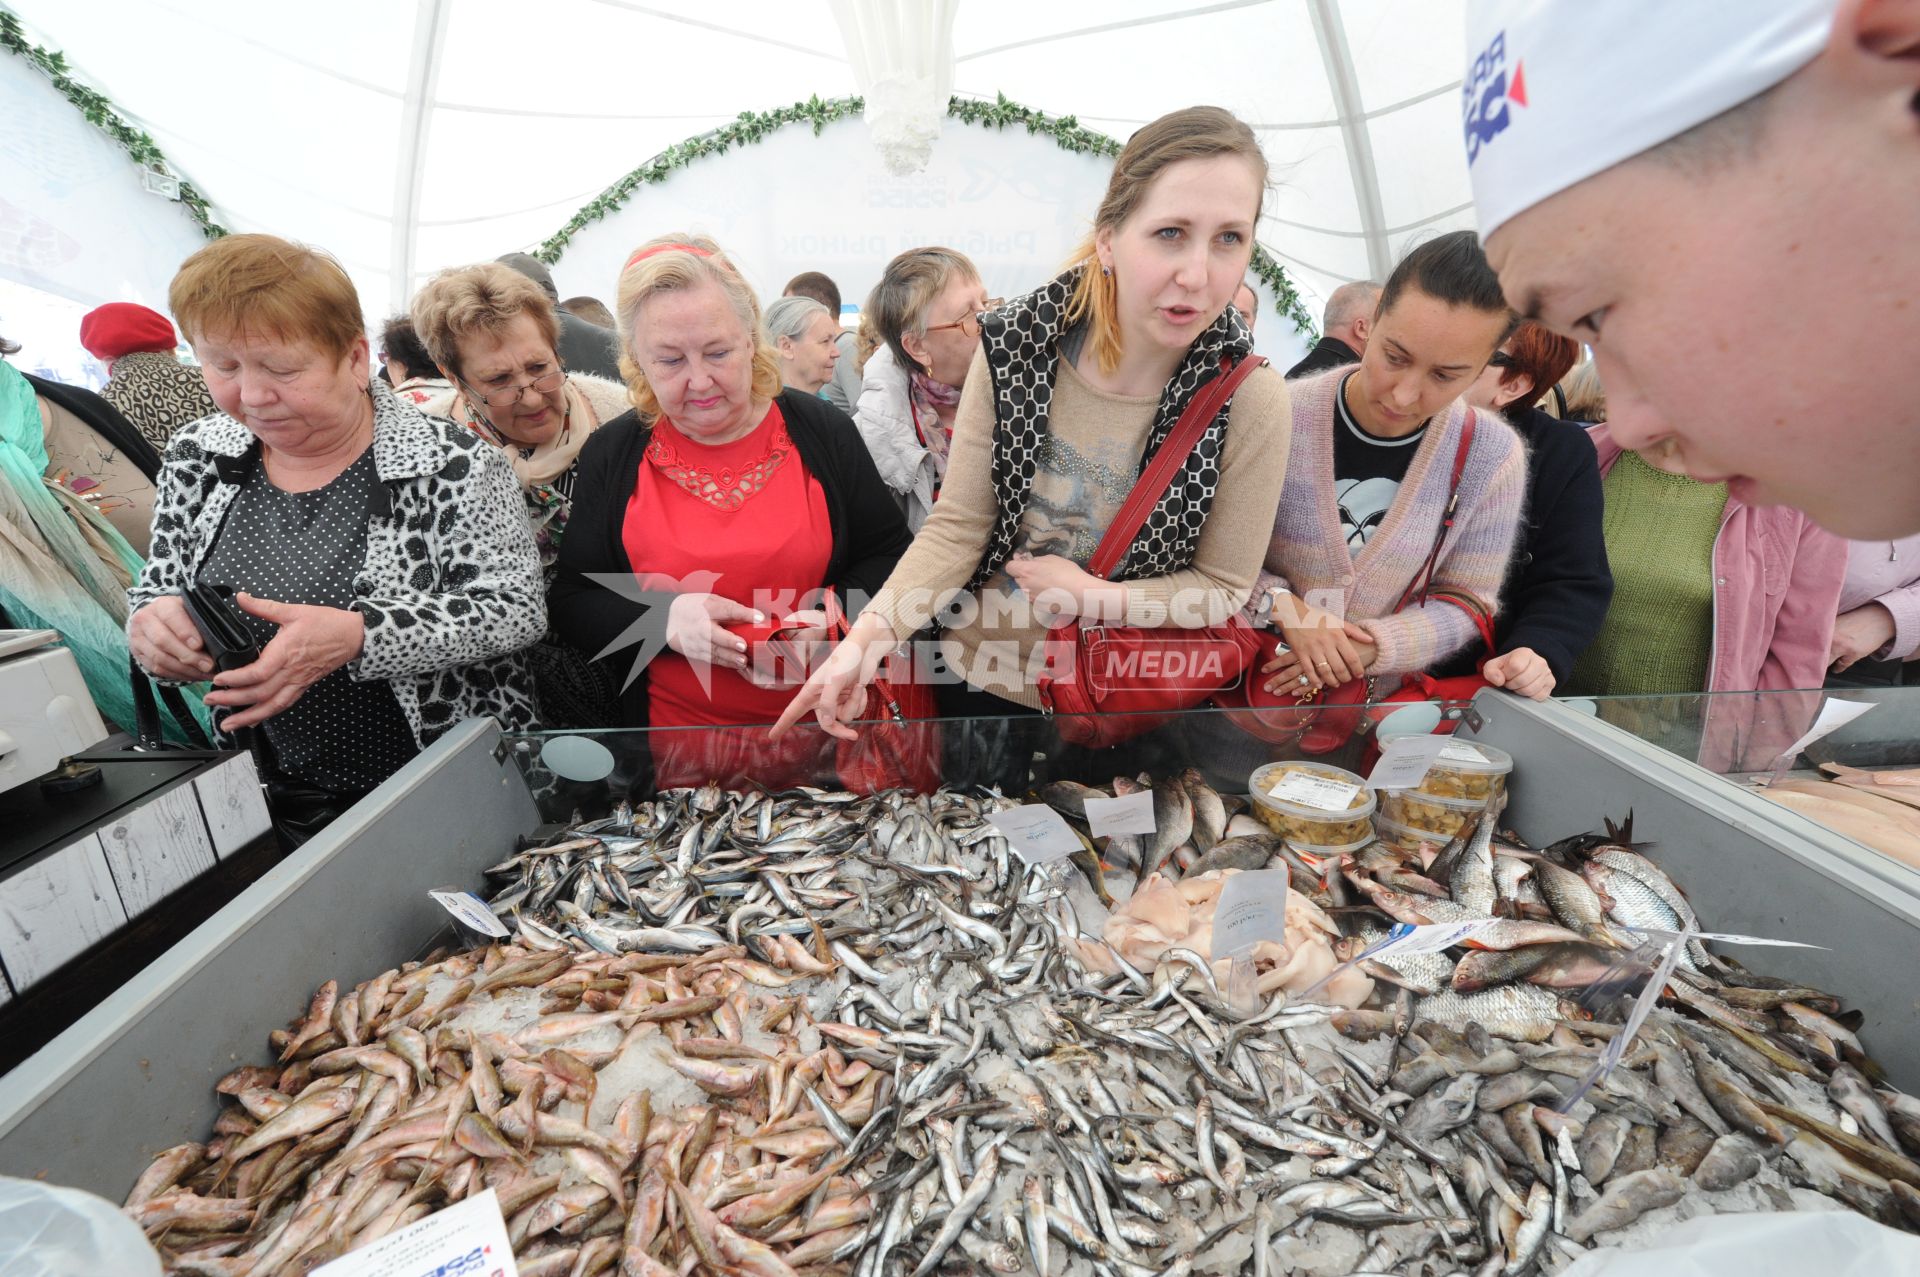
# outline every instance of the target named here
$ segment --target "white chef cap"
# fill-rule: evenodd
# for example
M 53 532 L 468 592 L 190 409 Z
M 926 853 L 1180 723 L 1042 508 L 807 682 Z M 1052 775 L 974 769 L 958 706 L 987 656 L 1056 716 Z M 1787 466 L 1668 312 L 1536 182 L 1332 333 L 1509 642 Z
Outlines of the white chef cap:
M 1466 10 L 1468 64 L 1462 87 L 1463 128 L 1480 232 L 1484 238 L 1517 213 L 1634 155 L 1656 146 L 1780 83 L 1813 59 L 1827 41 L 1837 0 L 1469 0 Z

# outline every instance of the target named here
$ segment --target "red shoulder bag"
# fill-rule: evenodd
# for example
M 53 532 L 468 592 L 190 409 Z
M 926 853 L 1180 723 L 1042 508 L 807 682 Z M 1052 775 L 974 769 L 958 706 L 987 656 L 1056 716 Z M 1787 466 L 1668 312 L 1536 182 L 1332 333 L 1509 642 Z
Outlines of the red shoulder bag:
M 1045 669 L 1035 684 L 1044 709 L 1054 720 L 1059 736 L 1069 743 L 1097 748 L 1114 745 L 1163 724 L 1172 714 L 1198 705 L 1257 666 L 1263 634 L 1237 614 L 1224 625 L 1200 628 L 1118 626 L 1072 620 L 1051 629 L 1044 641 Z M 1251 354 L 1236 365 L 1223 357 L 1221 372 L 1196 391 L 1100 541 L 1086 570 L 1107 581 L 1207 428 L 1248 375 L 1267 360 Z

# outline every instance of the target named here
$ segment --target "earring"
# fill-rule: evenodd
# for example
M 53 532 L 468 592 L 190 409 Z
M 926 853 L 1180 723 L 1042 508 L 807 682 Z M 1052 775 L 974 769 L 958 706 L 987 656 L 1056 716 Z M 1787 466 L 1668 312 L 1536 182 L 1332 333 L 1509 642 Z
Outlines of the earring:
M 1101 268 L 1101 273 L 1103 277 L 1111 277 L 1112 273 L 1112 270 L 1110 266 L 1103 265 Z

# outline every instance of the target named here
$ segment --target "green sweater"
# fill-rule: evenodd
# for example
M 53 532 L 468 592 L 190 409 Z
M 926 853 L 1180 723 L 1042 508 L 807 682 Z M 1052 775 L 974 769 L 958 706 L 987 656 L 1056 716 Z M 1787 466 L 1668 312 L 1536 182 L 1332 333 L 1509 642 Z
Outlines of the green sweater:
M 1679 694 L 1700 692 L 1705 688 L 1712 654 L 1714 611 L 1714 548 L 1728 495 L 1725 484 L 1708 484 L 1656 470 L 1632 451 L 1624 452 L 1604 478 L 1604 538 L 1615 584 L 1611 604 L 1597 638 L 1577 662 L 1570 681 L 1570 693 L 1592 695 Z

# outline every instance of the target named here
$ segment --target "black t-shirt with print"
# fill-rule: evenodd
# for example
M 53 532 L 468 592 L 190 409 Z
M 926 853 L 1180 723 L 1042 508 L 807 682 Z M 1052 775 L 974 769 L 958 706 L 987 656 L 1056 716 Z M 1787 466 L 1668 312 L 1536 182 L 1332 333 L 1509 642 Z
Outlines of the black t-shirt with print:
M 1350 373 L 1336 398 L 1336 420 L 1334 424 L 1334 468 L 1338 508 L 1350 554 L 1356 556 L 1385 517 L 1392 504 L 1426 429 L 1427 425 L 1400 439 L 1385 439 L 1369 433 L 1352 417 L 1346 402 L 1346 381 L 1351 379 Z

